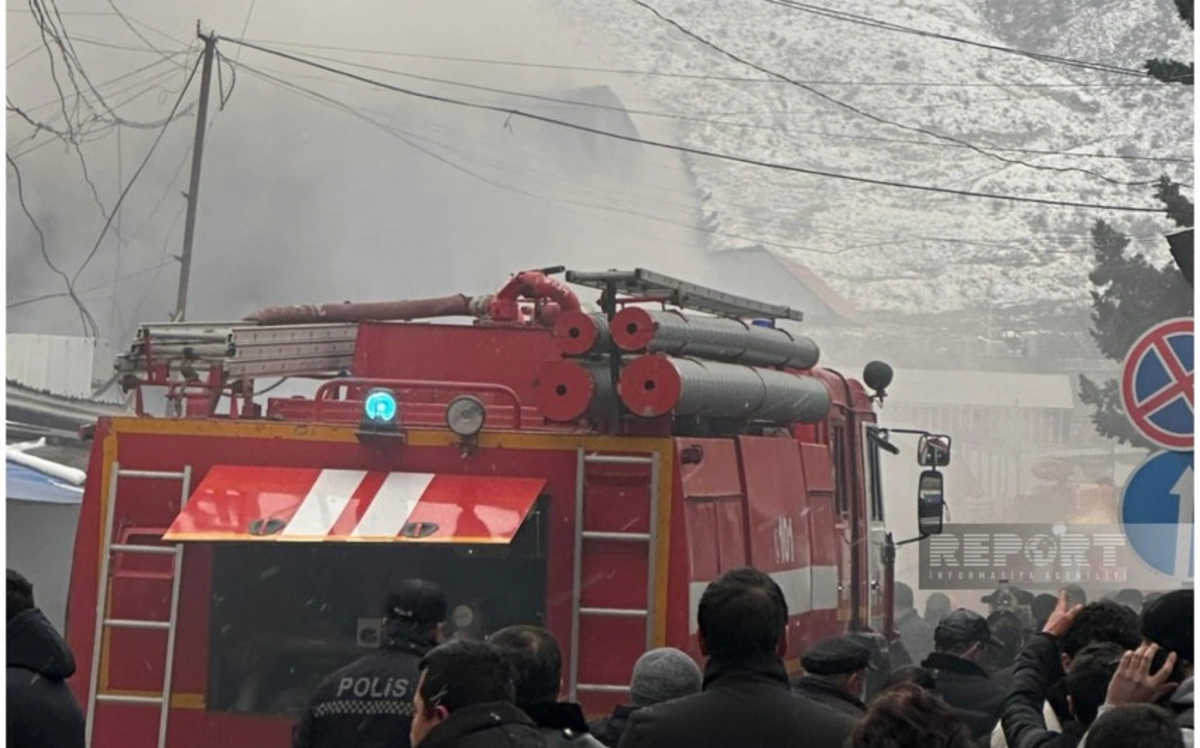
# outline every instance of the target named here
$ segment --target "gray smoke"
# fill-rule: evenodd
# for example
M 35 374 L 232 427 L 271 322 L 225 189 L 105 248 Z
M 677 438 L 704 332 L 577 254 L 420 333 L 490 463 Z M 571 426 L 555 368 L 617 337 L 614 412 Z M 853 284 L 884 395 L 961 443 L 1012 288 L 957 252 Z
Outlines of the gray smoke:
M 696 231 L 699 201 L 678 155 L 515 118 L 413 99 L 224 42 L 219 49 L 227 59 L 214 82 L 212 125 L 206 145 L 188 319 L 234 319 L 262 304 L 365 300 L 494 290 L 515 270 L 557 264 L 593 269 L 640 265 L 704 281 L 704 235 Z M 257 2 L 245 36 L 284 43 L 292 50 L 427 76 L 627 108 L 646 108 L 625 80 L 615 75 L 443 61 L 298 47 L 302 44 L 573 65 L 602 65 L 532 0 L 373 2 L 353 4 Z M 120 218 L 121 246 L 112 231 L 76 284 L 102 328 L 120 347 L 140 321 L 164 319 L 173 305 L 179 267 L 169 259 L 179 253 L 195 111 L 173 124 L 127 199 Z M 56 141 L 18 158 L 27 202 L 45 232 L 50 256 L 72 275 L 91 248 L 104 222 L 73 150 Z M 163 52 L 183 49 L 149 27 L 192 43 L 188 66 L 196 58 L 195 19 L 226 36 L 239 37 L 249 6 L 246 2 L 166 3 L 126 0 L 117 4 L 145 37 Z M 116 15 L 67 15 L 63 19 L 85 69 L 97 85 L 158 59 Z M 671 140 L 673 132 L 622 112 L 529 100 L 334 64 L 392 84 L 478 102 L 498 103 L 607 129 Z M 62 282 L 43 262 L 35 234 L 17 204 L 13 171 L 8 172 L 9 302 L 63 291 Z M 116 131 L 81 147 L 101 200 L 110 208 L 155 138 L 157 130 L 121 128 L 119 174 Z M 158 120 L 170 109 L 188 72 L 166 62 L 100 90 L 115 104 L 156 82 L 159 86 L 119 110 L 126 119 Z M 9 95 L 15 104 L 46 120 L 60 110 L 43 49 L 9 70 Z M 9 329 L 78 335 L 78 314 L 68 298 L 10 309 Z M 9 13 L 9 60 L 41 43 L 29 13 Z M 254 77 L 237 62 L 335 99 L 389 129 Z M 9 114 L 9 153 L 18 154 L 50 137 Z M 197 76 L 183 103 L 193 105 L 199 89 Z M 139 48 L 133 51 L 97 46 L 90 41 Z M 229 99 L 219 112 L 220 87 Z

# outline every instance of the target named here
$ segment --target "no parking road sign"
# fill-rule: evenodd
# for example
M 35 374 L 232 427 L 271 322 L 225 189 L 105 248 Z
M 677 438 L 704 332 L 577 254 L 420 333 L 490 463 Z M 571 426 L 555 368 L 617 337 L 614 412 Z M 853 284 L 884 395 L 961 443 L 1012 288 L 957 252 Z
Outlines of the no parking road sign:
M 1129 545 L 1141 560 L 1156 571 L 1179 581 L 1190 581 L 1194 574 L 1194 453 L 1164 451 L 1151 456 L 1137 468 L 1126 483 L 1120 509 L 1120 520 Z
M 1121 396 L 1125 411 L 1136 429 L 1149 441 L 1166 450 L 1191 451 L 1194 443 L 1194 379 L 1193 360 L 1194 324 L 1191 318 L 1177 318 L 1160 323 L 1141 336 L 1131 349 L 1122 367 Z

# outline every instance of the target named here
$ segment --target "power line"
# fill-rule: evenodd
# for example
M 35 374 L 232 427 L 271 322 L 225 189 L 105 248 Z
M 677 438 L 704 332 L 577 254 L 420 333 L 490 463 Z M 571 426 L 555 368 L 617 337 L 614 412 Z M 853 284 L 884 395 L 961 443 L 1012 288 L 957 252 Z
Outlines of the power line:
M 1078 167 L 1064 167 L 1034 164 L 1018 159 L 1009 158 L 964 140 L 921 127 L 905 124 L 876 115 L 801 82 L 752 62 L 724 49 L 715 43 L 697 34 L 642 0 L 630 0 L 688 37 L 734 61 L 763 73 L 788 82 L 834 105 L 875 122 L 946 141 L 957 143 L 978 153 L 1003 162 L 1046 171 L 1084 173 L 1110 183 L 1125 186 L 1140 186 L 1152 184 L 1157 180 L 1145 180 L 1131 182 L 1113 179 L 1101 173 Z
M 708 81 L 778 85 L 785 82 L 773 78 L 687 73 L 640 69 L 603 67 L 518 61 L 492 58 L 482 58 L 358 48 L 333 45 L 311 44 L 287 41 L 243 38 L 244 41 L 277 47 L 302 48 L 416 59 L 483 65 L 584 72 Z M 1157 82 L 1125 83 L 1034 82 L 1006 83 L 984 82 L 904 81 L 834 80 L 805 80 L 808 85 L 821 85 L 867 87 L 933 87 L 960 88 L 983 87 L 1018 88 L 1093 88 L 1160 87 Z
M 114 210 L 105 223 L 91 250 L 72 278 L 73 282 L 77 279 L 98 251 L 112 221 L 112 216 L 116 214 L 129 192 L 143 171 L 173 120 L 200 65 L 201 60 L 198 58 L 185 84 L 146 155 L 122 191 L 115 205 Z
M 173 263 L 173 258 L 149 267 L 121 276 L 117 279 L 93 286 L 78 292 L 79 296 L 86 295 L 155 271 Z M 59 292 L 8 302 L 5 309 L 12 309 L 59 298 L 68 297 L 67 293 Z
M 42 48 L 40 44 L 36 44 L 25 52 L 20 54 L 16 59 L 6 64 L 6 69 L 11 69 L 21 62 L 30 57 Z
M 695 190 L 679 191 L 663 187 L 651 186 L 655 191 L 688 196 L 693 199 L 693 204 L 684 204 L 660 199 L 656 196 L 648 196 L 644 193 L 634 192 L 623 185 L 618 187 L 624 196 L 634 198 L 639 206 L 651 203 L 684 212 L 694 214 L 698 207 L 694 202 L 697 195 Z M 871 232 L 822 229 L 809 225 L 809 230 L 819 234 L 831 234 L 842 237 L 859 236 L 876 239 L 896 236 L 896 232 Z M 476 157 L 475 161 L 509 172 L 539 179 L 557 177 L 541 173 L 531 173 L 507 163 L 491 161 Z M 884 244 L 891 244 L 914 240 L 949 243 L 979 243 L 975 240 L 961 237 L 941 237 L 921 236 L 900 238 Z M 430 126 L 436 130 L 443 132 L 452 137 L 470 140 L 488 145 L 492 144 L 453 128 Z M 832 250 L 823 250 L 764 242 L 771 246 L 830 254 L 838 254 L 851 248 Z M 1090 237 L 1091 232 L 1038 232 L 1039 236 Z M 991 245 L 1012 248 L 1016 245 L 1029 245 L 1029 239 L 1013 239 L 1003 243 L 991 241 Z M 298 86 L 276 79 L 267 81 L 309 93 L 315 101 L 320 95 Z M 409 130 L 405 135 L 449 149 L 447 145 L 432 138 L 426 138 Z M 753 206 L 733 201 L 721 201 L 722 206 L 753 210 L 762 206 Z M 396 114 L 367 108 L 360 110 L 395 120 Z M 1143 241 L 1150 239 L 1161 240 L 1161 235 L 1130 237 Z M 740 240 L 754 242 L 760 240 L 734 235 L 729 235 Z M 575 180 L 570 180 L 569 186 L 584 188 Z M 865 248 L 876 245 L 856 245 L 853 249 Z M 758 221 L 742 220 L 743 223 L 762 223 Z M 529 160 L 519 158 L 523 167 Z M 345 109 L 349 106 L 339 103 L 339 108 Z M 688 225 L 687 228 L 705 229 Z M 469 156 L 460 152 L 459 155 Z
M 728 122 L 667 112 L 633 109 L 626 107 L 579 101 L 475 84 L 406 72 L 313 54 L 295 53 L 307 59 L 315 59 L 367 70 L 447 85 L 573 106 L 699 123 L 712 126 L 768 130 L 793 134 L 818 134 L 837 137 L 908 144 L 930 147 L 972 148 L 969 144 L 953 142 L 937 142 L 909 140 L 795 129 L 764 124 Z M 994 151 L 1070 157 L 1116 160 L 1191 163 L 1192 159 L 1176 157 L 1144 157 L 1113 154 L 1072 153 L 1061 150 L 1047 150 L 1012 148 L 994 148 L 988 147 Z M 984 102 L 979 100 L 972 102 L 945 102 L 907 107 L 888 107 L 883 110 L 906 108 L 917 109 L 938 106 L 970 105 Z M 702 114 L 721 116 L 758 115 L 755 111 L 738 112 L 707 112 Z M 763 114 L 792 114 L 789 112 L 764 112 Z M 1008 99 L 989 99 L 988 101 L 999 101 Z
M 1048 62 L 1098 72 L 1145 78 L 1149 77 L 1144 70 L 1122 67 L 1018 49 L 1011 47 L 972 40 L 960 37 L 900 25 L 866 16 L 808 4 L 791 0 L 762 0 L 767 3 L 828 18 L 895 32 L 936 39 L 1019 56 L 1043 62 Z
M 149 64 L 127 72 L 99 84 L 98 88 L 103 88 L 164 64 L 168 60 L 160 59 Z M 34 112 L 51 105 L 59 103 L 59 99 L 53 99 L 34 106 L 23 108 L 27 112 Z M 158 79 L 174 72 L 175 71 L 168 71 L 162 75 L 157 74 L 148 80 L 140 83 L 134 84 L 135 86 L 148 81 Z M 119 91 L 113 92 L 109 95 L 117 95 L 124 92 L 129 89 L 123 89 Z M 181 52 L 173 53 L 173 56 L 177 56 L 186 52 Z
M 50 257 L 46 245 L 45 234 L 27 206 L 24 198 L 23 187 L 23 180 L 18 166 L 11 156 L 5 155 L 9 165 L 13 170 L 16 180 L 18 200 L 23 212 L 37 233 L 42 257 L 47 266 L 56 274 L 61 277 L 67 289 L 66 295 L 70 297 L 75 304 L 79 312 L 84 335 L 95 337 L 98 333 L 98 327 L 90 312 L 74 290 L 73 283 L 66 273 L 57 266 Z
M 112 10 L 119 18 L 126 27 L 145 45 L 165 59 L 167 55 L 146 38 L 134 25 L 134 20 L 129 17 L 119 9 L 114 0 L 108 0 L 108 3 Z M 162 32 L 157 32 L 165 37 L 172 38 Z M 183 42 L 172 39 L 181 45 Z M 146 25 L 139 22 L 137 22 L 141 25 Z
M 745 242 L 754 242 L 786 249 L 836 255 L 840 250 L 834 251 L 783 243 L 772 242 L 733 234 L 723 233 L 707 227 L 681 223 L 667 218 L 612 205 L 604 205 L 561 197 L 547 197 L 516 186 L 504 183 L 481 174 L 414 142 L 423 141 L 459 156 L 465 155 L 437 140 L 401 130 L 384 124 L 366 115 L 345 103 L 290 82 L 283 80 L 241 63 L 240 67 L 250 74 L 272 83 L 294 91 L 325 104 L 331 105 L 386 132 L 415 150 L 455 170 L 490 186 L 547 203 L 567 212 L 577 213 L 562 205 L 571 205 L 638 217 L 644 219 Z M 597 216 L 587 216 L 608 223 L 623 231 L 631 231 L 618 224 L 612 224 Z
M 758 160 L 741 156 L 670 144 L 607 131 L 511 108 L 461 100 L 400 87 L 289 54 L 235 39 L 219 37 L 223 40 L 337 75 L 367 83 L 411 97 L 467 108 L 495 112 L 627 142 L 747 165 L 826 178 L 892 188 L 1012 202 L 1140 213 L 1162 213 L 1164 209 L 1159 207 L 1099 204 L 977 192 L 863 177 Z

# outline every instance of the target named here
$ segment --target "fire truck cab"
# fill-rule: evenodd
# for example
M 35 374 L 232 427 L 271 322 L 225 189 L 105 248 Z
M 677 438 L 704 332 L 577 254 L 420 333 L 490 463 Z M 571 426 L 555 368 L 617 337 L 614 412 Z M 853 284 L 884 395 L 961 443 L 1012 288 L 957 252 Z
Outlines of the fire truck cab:
M 382 603 L 392 585 L 408 577 L 432 578 L 448 591 L 454 635 L 478 637 L 515 622 L 545 625 L 560 639 L 566 658 L 564 692 L 595 715 L 624 700 L 634 660 L 649 647 L 674 645 L 698 657 L 695 611 L 706 584 L 727 570 L 752 564 L 775 578 L 788 601 L 789 668 L 805 648 L 826 635 L 868 630 L 892 637 L 891 568 L 896 546 L 885 524 L 880 460 L 898 452 L 892 434 L 918 436 L 920 535 L 940 532 L 943 504 L 940 469 L 950 461 L 949 437 L 879 427 L 873 407 L 892 378 L 887 365 L 869 364 L 862 383 L 820 366 L 815 343 L 774 327 L 774 320 L 801 319 L 796 310 L 741 298 L 646 271 L 587 273 L 520 272 L 492 296 L 267 309 L 238 324 L 147 324 L 117 365 L 139 414 L 97 423 L 74 554 L 67 630 L 81 668 L 72 685 L 88 712 L 87 745 L 131 748 L 288 745 L 291 726 L 321 678 L 377 645 Z M 276 378 L 312 379 L 311 395 L 269 397 L 263 382 Z M 601 313 L 586 313 L 571 287 L 599 289 Z M 149 392 L 164 390 L 167 413 L 149 414 Z M 430 317 L 473 317 L 467 324 L 415 322 Z

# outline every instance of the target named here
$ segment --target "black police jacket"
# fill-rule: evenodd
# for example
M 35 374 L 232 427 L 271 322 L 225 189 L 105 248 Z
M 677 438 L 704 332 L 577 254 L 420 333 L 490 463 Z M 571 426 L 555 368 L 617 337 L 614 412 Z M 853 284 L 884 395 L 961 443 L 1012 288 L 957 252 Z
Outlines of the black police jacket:
M 931 671 L 935 680 L 939 694 L 968 727 L 974 739 L 978 740 L 989 735 L 999 720 L 1005 694 L 993 681 L 984 669 L 975 663 L 951 654 L 934 652 L 921 665 Z
M 855 726 L 854 720 L 836 711 L 792 693 L 783 661 L 776 655 L 760 655 L 733 661 L 710 660 L 705 671 L 704 689 L 701 693 L 638 710 L 631 718 L 619 748 L 657 748 L 671 746 L 694 748 L 777 748 L 842 748 Z
M 419 660 L 436 644 L 431 639 L 401 638 L 388 639 L 381 649 L 359 659 L 329 676 L 318 686 L 293 734 L 293 748 L 409 748 L 414 695 L 419 679 Z
M 6 627 L 7 723 L 7 745 L 22 748 L 82 748 L 84 744 L 84 714 L 64 681 L 76 672 L 75 660 L 67 644 L 40 610 L 35 608 L 22 611 L 9 620 Z

